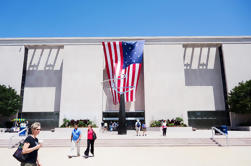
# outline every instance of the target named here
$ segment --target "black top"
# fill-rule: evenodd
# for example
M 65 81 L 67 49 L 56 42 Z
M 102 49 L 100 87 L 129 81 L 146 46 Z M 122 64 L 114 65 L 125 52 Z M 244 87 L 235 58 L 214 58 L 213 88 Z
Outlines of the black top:
M 37 160 L 38 150 L 35 150 L 30 153 L 27 153 L 26 156 L 25 163 L 36 163 Z M 24 143 L 28 143 L 30 144 L 28 148 L 32 148 L 36 146 L 37 144 L 38 146 L 38 140 L 36 137 L 35 140 L 32 136 L 28 136 L 24 141 Z

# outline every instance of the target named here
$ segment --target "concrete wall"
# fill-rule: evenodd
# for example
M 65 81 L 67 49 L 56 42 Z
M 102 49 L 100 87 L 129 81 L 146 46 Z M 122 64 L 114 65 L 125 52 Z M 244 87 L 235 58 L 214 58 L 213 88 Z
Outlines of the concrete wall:
M 184 60 L 185 82 L 185 99 L 184 103 L 186 111 L 202 111 L 221 110 L 225 110 L 225 104 L 224 100 L 222 80 L 219 53 L 218 47 L 184 47 L 184 55 L 183 62 Z
M 185 82 L 183 62 L 183 50 L 182 45 L 145 45 L 144 56 L 144 67 L 145 101 L 145 113 L 146 123 L 149 124 L 153 120 L 155 120 L 179 117 L 183 117 L 186 122 L 187 118 L 187 115 L 185 111 L 184 102 Z
M 251 44 L 223 44 L 223 51 L 225 67 L 226 79 L 228 92 L 238 85 L 238 83 L 242 81 L 246 81 L 251 79 L 251 64 L 250 66 L 251 58 Z
M 59 47 L 35 47 L 33 48 L 29 48 L 28 53 L 25 85 L 24 89 L 23 112 L 60 112 L 61 87 L 62 72 L 63 58 L 63 48 Z
M 219 52 L 217 47 L 187 47 L 183 48 L 182 45 L 145 45 L 144 63 L 145 67 L 144 69 L 145 77 L 145 110 L 147 123 L 153 120 L 168 119 L 179 117 L 183 118 L 185 123 L 187 123 L 187 111 L 202 111 L 225 110 L 221 72 L 221 69 L 219 57 Z
M 3 84 L 7 86 L 9 85 L 10 86 L 16 90 L 18 94 L 20 94 L 22 77 L 23 68 L 24 52 L 24 47 L 22 46 L 0 46 L 0 84 Z
M 89 119 L 96 122 L 99 126 L 102 118 L 102 89 L 101 82 L 103 78 L 103 56 L 102 45 L 70 45 L 64 47 L 64 59 L 62 81 L 61 108 L 60 113 L 60 124 L 64 118 L 73 119 Z

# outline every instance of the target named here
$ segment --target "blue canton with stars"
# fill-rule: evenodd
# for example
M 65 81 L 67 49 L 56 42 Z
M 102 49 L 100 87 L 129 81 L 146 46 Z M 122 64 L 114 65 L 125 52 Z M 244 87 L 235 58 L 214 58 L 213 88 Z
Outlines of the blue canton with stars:
M 122 42 L 123 54 L 123 69 L 127 68 L 129 65 L 137 63 L 142 63 L 143 59 L 143 55 L 144 41 L 136 41 L 134 42 Z

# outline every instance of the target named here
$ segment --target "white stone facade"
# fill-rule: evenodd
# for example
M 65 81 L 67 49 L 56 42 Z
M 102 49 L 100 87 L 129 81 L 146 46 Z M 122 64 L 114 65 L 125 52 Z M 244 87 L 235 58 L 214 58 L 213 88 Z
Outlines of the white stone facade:
M 101 83 L 107 77 L 105 69 L 103 50 L 101 42 L 113 40 L 145 40 L 143 64 L 135 103 L 126 103 L 126 111 L 145 111 L 145 118 L 147 125 L 153 120 L 181 117 L 187 122 L 187 111 L 192 110 L 203 110 L 208 111 L 225 110 L 224 88 L 222 78 L 222 74 L 219 51 L 220 46 L 222 49 L 226 82 L 226 88 L 228 92 L 241 81 L 245 81 L 251 79 L 251 41 L 251 37 L 136 37 L 129 38 L 44 38 L 10 39 L 0 39 L 0 84 L 10 85 L 20 93 L 25 53 L 25 48 L 28 49 L 27 58 L 26 75 L 24 87 L 24 91 L 23 112 L 60 112 L 60 125 L 63 118 L 74 119 L 90 119 L 98 124 L 102 121 L 102 111 L 111 111 L 118 110 L 120 107 L 112 105 L 111 95 L 108 89 L 103 87 Z

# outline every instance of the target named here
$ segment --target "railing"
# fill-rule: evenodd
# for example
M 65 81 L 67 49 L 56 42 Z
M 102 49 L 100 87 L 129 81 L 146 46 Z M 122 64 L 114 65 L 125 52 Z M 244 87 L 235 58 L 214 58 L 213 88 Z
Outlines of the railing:
M 228 134 L 227 134 L 223 132 L 219 129 L 215 127 L 212 127 L 212 139 L 214 140 L 215 131 L 219 132 L 220 134 L 225 136 L 226 138 L 226 145 L 229 146 L 228 138 Z
M 28 127 L 25 128 L 20 131 L 18 133 L 16 133 L 9 138 L 9 146 L 7 147 L 12 148 L 14 146 L 12 145 L 13 144 L 12 141 L 13 141 L 13 139 L 15 136 L 19 136 L 20 133 L 24 132 L 26 130 L 26 132 L 24 136 L 26 137 L 28 135 Z M 20 143 L 20 141 L 18 143 Z M 21 140 L 22 141 L 22 140 Z

